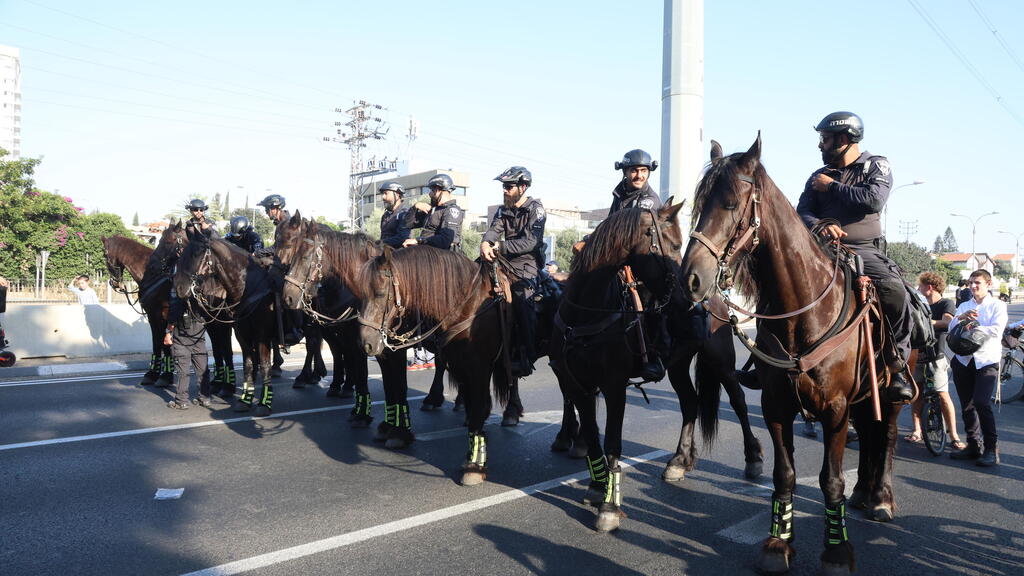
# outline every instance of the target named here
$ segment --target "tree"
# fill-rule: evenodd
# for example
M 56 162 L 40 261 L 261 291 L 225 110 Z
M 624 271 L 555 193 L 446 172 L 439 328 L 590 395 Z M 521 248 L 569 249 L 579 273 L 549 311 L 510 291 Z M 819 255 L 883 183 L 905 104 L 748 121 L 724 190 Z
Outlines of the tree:
M 229 219 L 238 216 L 244 216 L 249 219 L 251 224 L 262 239 L 264 246 L 269 247 L 272 245 L 274 240 L 275 226 L 265 214 L 255 211 L 240 208 L 232 211 Z
M 223 209 L 219 192 L 214 194 L 213 199 L 209 202 L 208 217 L 212 220 L 217 220 L 222 219 L 223 213 Z
M 933 252 L 937 253 L 937 254 L 945 252 L 942 237 L 937 235 L 933 244 Z
M 223 206 L 221 214 L 224 220 L 231 220 L 230 199 L 230 189 L 225 194 L 224 199 Z
M 554 255 L 560 269 L 567 271 L 570 269 L 571 262 L 573 258 L 572 246 L 582 238 L 582 233 L 578 230 L 570 228 L 561 231 L 556 235 Z
M 956 285 L 961 278 L 961 270 L 952 264 L 943 260 L 935 259 L 933 262 L 933 266 L 935 271 L 944 277 L 947 285 Z
M 904 270 L 904 277 L 908 282 L 915 283 L 918 275 L 922 272 L 933 269 L 933 261 L 926 250 L 922 247 L 911 242 L 897 242 L 895 243 L 889 243 L 887 249 L 887 256 L 898 264 Z
M 139 217 L 138 212 L 135 212 L 132 219 L 132 226 L 139 226 Z
M 958 244 L 952 231 L 951 227 L 947 227 L 946 231 L 944 233 L 942 241 L 943 243 L 943 251 L 948 253 L 951 252 L 958 252 Z
M 1009 279 L 1013 274 L 1012 264 L 1010 262 L 1002 261 L 995 261 L 994 272 L 994 276 L 996 276 L 1005 279 Z

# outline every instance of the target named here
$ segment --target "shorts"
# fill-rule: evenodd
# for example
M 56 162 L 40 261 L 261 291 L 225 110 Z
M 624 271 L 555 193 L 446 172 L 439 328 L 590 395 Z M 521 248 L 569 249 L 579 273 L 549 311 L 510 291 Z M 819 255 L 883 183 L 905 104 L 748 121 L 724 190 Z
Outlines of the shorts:
M 925 375 L 925 367 L 929 364 L 919 362 L 915 367 L 913 375 L 915 381 L 921 388 L 922 393 L 927 390 L 926 379 L 931 379 L 935 390 L 939 392 L 948 392 L 949 376 L 949 361 L 943 356 L 938 359 L 934 364 L 936 369 L 933 374 L 928 370 L 929 374 Z

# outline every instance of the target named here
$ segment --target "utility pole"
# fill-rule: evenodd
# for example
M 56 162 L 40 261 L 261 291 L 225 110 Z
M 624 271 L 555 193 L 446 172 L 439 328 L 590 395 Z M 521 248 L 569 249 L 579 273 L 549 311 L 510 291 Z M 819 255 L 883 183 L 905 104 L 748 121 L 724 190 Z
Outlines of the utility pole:
M 918 220 L 907 221 L 901 220 L 899 221 L 900 234 L 905 235 L 905 243 L 909 244 L 911 236 L 917 233 L 918 229 Z
M 372 159 L 372 166 L 364 165 L 363 152 L 368 140 L 383 140 L 389 129 L 386 122 L 376 114 L 386 109 L 382 106 L 361 100 L 346 110 L 337 107 L 334 112 L 345 114 L 349 119 L 344 122 L 338 121 L 334 123 L 337 137 L 324 137 L 324 141 L 330 141 L 345 144 L 350 152 L 349 201 L 350 199 L 349 216 L 353 226 L 359 227 L 361 222 L 359 204 L 361 184 L 364 177 L 392 171 L 397 161 L 380 160 Z

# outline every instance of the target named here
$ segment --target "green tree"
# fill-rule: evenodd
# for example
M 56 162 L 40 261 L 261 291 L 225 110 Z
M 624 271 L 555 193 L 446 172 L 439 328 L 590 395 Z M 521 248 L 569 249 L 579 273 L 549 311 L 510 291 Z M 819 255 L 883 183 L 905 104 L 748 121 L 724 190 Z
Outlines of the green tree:
M 222 219 L 223 213 L 223 207 L 221 201 L 221 197 L 219 192 L 214 194 L 213 199 L 208 202 L 209 208 L 207 213 L 209 218 L 212 220 L 217 220 Z
M 362 231 L 371 238 L 375 240 L 380 240 L 380 224 L 383 214 L 383 210 L 378 208 L 373 211 L 370 216 L 364 219 Z
M 139 217 L 138 212 L 135 212 L 132 219 L 132 226 L 139 226 Z
M 944 252 L 944 244 L 941 236 L 936 236 L 935 240 L 933 244 L 933 252 L 940 254 Z
M 554 253 L 555 259 L 559 266 L 560 270 L 569 271 L 573 256 L 572 246 L 582 238 L 583 234 L 578 230 L 570 228 L 558 232 L 556 236 Z
M 958 252 L 958 245 L 951 227 L 947 227 L 943 235 L 942 241 L 943 247 L 943 252 L 952 253 Z
M 887 249 L 887 256 L 897 263 L 904 271 L 904 278 L 912 283 L 916 282 L 917 276 L 922 272 L 933 269 L 933 261 L 925 248 L 911 242 L 896 242 L 894 243 L 889 243 Z
M 482 234 L 468 226 L 464 225 L 462 229 L 462 242 L 461 247 L 464 254 L 473 261 L 480 256 L 480 245 L 482 241 Z
M 1004 279 L 1009 279 L 1013 274 L 1012 264 L 1010 262 L 1002 261 L 996 261 L 994 268 L 994 276 Z
M 225 193 L 221 216 L 225 220 L 231 220 L 230 199 L 230 189 Z
M 943 260 L 935 259 L 933 262 L 933 266 L 935 271 L 944 277 L 947 285 L 956 285 L 961 278 L 961 270 L 952 264 Z

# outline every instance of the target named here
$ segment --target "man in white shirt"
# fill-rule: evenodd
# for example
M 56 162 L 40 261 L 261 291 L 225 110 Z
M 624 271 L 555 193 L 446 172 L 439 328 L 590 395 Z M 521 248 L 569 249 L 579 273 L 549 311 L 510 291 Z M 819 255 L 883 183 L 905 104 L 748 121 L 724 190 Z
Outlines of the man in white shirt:
M 80 275 L 69 284 L 68 289 L 76 295 L 80 304 L 85 305 L 95 305 L 99 304 L 98 296 L 94 290 L 89 285 L 90 276 L 84 275 Z
M 968 286 L 973 297 L 958 306 L 955 317 L 949 324 L 950 331 L 961 322 L 975 321 L 979 324 L 977 330 L 986 335 L 987 339 L 973 355 L 955 355 L 952 364 L 954 382 L 961 403 L 962 415 L 967 435 L 967 448 L 951 453 L 951 458 L 959 460 L 975 459 L 977 465 L 989 467 L 999 464 L 995 419 L 990 400 L 998 382 L 1001 351 L 1000 338 L 1007 323 L 1007 313 L 1006 304 L 988 292 L 993 278 L 987 270 L 978 270 L 969 275 Z

